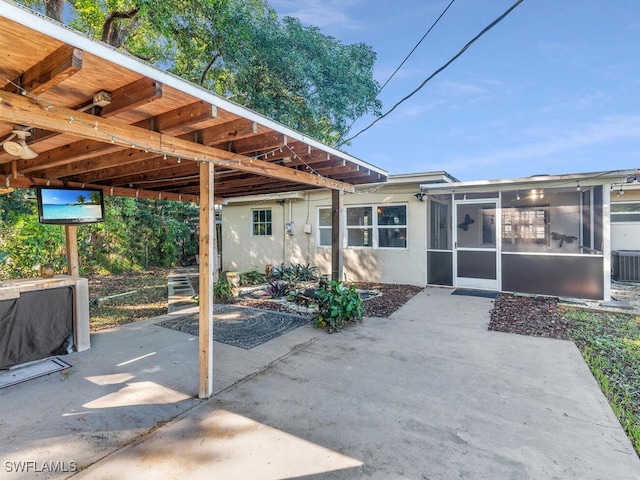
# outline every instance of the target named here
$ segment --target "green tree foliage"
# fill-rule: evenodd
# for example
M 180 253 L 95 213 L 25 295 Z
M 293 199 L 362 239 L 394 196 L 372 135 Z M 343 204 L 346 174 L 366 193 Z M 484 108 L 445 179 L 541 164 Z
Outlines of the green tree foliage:
M 78 226 L 77 233 L 81 272 L 86 273 L 91 271 L 116 273 L 154 266 L 175 266 L 195 263 L 195 256 L 198 251 L 198 206 L 186 203 L 115 197 L 106 197 L 105 202 L 105 222 Z M 0 195 L 0 279 L 37 276 L 39 265 L 51 263 L 58 274 L 66 270 L 65 238 L 64 227 L 59 225 L 42 225 L 38 223 L 34 190 L 20 189 L 8 195 Z
M 347 45 L 332 37 L 322 34 L 318 28 L 303 25 L 296 19 L 289 17 L 281 19 L 265 0 L 168 0 L 160 2 L 144 0 L 25 0 L 25 4 L 51 15 L 62 11 L 61 5 L 67 5 L 65 18 L 72 27 L 133 54 L 306 134 L 332 145 L 341 144 L 354 120 L 367 113 L 380 114 L 381 105 L 376 98 L 379 86 L 373 79 L 374 51 L 364 43 Z
M 0 209 L 3 213 L 0 217 L 0 278 L 32 277 L 37 275 L 40 265 L 51 264 L 57 272 L 64 270 L 66 263 L 63 247 L 65 239 L 64 228 L 58 225 L 43 225 L 38 222 L 35 200 L 32 190 L 17 190 L 7 195 L 0 195 Z

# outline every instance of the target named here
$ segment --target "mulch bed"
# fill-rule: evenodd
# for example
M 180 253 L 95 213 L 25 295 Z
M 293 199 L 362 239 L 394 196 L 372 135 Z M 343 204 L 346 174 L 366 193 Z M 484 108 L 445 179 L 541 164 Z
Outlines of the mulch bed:
M 388 284 L 384 284 L 368 282 L 361 282 L 356 284 L 356 288 L 364 290 L 376 290 L 382 293 L 380 295 L 366 299 L 363 303 L 364 317 L 388 317 L 402 306 L 415 295 L 423 290 L 423 288 L 409 285 Z M 293 311 L 287 308 L 286 304 L 268 301 L 249 299 L 236 301 L 233 304 L 251 307 L 291 313 L 302 314 L 299 312 Z
M 559 339 L 570 340 L 569 322 L 563 318 L 557 298 L 549 297 L 535 297 L 517 296 L 509 294 L 501 294 L 496 298 L 490 318 L 489 330 L 510 333 Z

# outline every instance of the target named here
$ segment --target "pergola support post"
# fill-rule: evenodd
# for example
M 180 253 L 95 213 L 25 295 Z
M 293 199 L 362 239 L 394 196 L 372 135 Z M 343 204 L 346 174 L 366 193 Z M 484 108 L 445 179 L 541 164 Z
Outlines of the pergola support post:
M 210 162 L 201 162 L 200 167 L 199 231 L 199 365 L 199 398 L 208 399 L 213 393 L 213 306 L 214 302 L 213 287 L 218 275 L 215 230 L 214 190 L 214 165 Z
M 333 281 L 342 281 L 343 277 L 343 237 L 342 216 L 344 200 L 344 190 L 332 190 L 332 269 L 331 277 Z
M 77 225 L 65 225 L 66 248 L 67 264 L 67 275 L 74 277 L 79 277 L 79 259 L 78 254 L 77 231 Z

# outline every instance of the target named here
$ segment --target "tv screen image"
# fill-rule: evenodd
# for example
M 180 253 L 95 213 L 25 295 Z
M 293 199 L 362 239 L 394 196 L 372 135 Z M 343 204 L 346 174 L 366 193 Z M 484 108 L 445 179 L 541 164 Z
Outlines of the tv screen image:
M 37 190 L 37 195 L 39 218 L 40 223 L 59 224 L 73 224 L 94 223 L 104 221 L 104 212 L 103 193 L 101 189 L 73 188 L 39 187 Z

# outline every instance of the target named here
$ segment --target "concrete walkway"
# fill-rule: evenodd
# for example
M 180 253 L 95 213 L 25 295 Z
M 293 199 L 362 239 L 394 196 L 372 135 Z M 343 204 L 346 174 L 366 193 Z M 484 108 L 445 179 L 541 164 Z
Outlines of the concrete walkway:
M 389 319 L 369 319 L 332 336 L 304 326 L 250 351 L 215 343 L 215 397 L 205 402 L 197 400 L 197 342 L 194 337 L 163 329 L 148 321 L 95 335 L 92 351 L 65 357 L 74 367 L 67 377 L 52 375 L 0 392 L 3 410 L 0 414 L 0 461 L 3 468 L 8 460 L 73 461 L 89 466 L 73 478 L 281 479 L 286 478 L 469 479 L 640 479 L 640 461 L 573 343 L 486 331 L 491 299 L 450 295 L 446 289 L 426 289 Z M 15 473 L 6 478 L 35 478 Z M 65 475 L 41 475 L 37 478 L 61 478 Z

